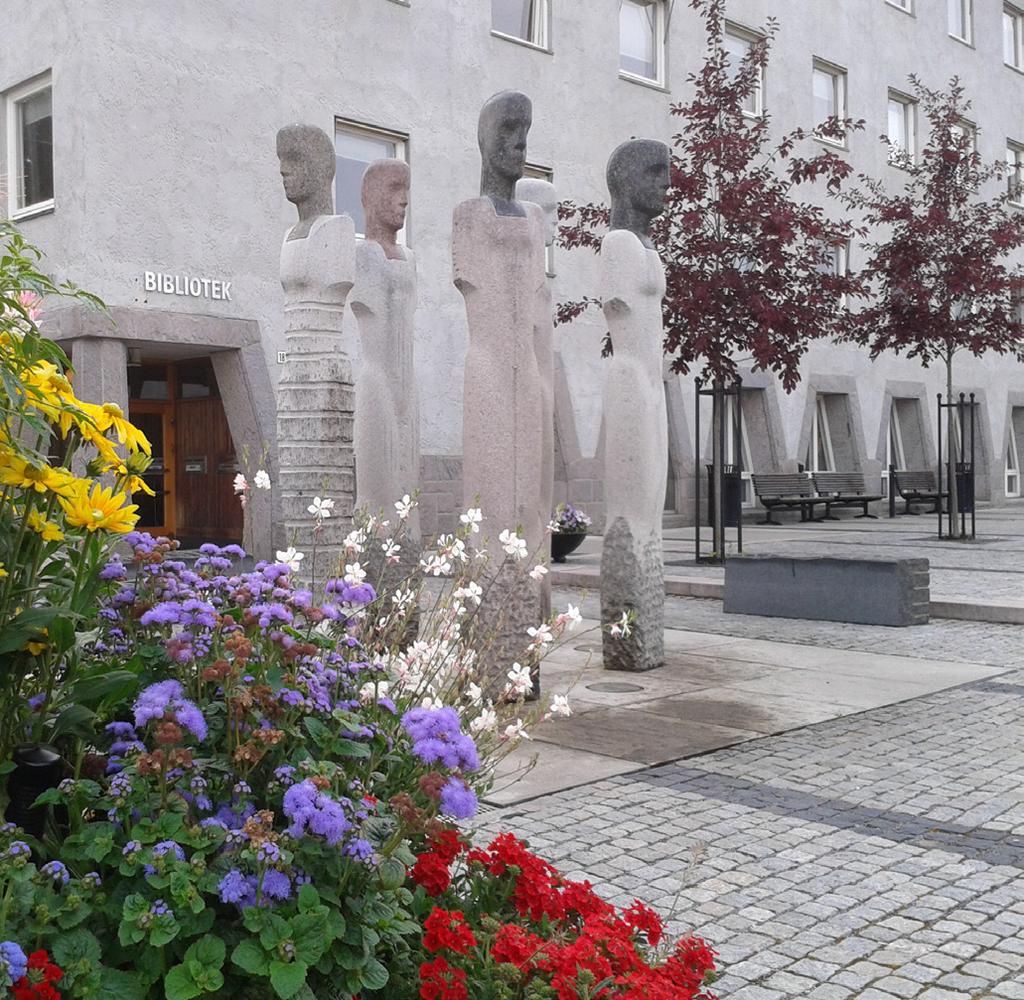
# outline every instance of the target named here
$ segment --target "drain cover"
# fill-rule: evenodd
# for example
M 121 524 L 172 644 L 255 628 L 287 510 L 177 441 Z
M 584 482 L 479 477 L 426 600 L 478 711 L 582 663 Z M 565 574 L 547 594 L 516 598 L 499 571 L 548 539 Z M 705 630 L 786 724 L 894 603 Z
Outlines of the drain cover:
M 605 693 L 625 693 L 643 691 L 643 687 L 639 685 L 626 682 L 607 681 L 590 684 L 586 686 L 588 690 Z

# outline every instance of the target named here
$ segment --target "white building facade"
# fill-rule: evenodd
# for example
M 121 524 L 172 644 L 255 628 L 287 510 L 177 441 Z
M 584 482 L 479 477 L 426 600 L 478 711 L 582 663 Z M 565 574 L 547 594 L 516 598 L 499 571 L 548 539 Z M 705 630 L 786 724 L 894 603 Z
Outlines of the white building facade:
M 365 162 L 385 155 L 407 159 L 414 179 L 405 238 L 420 262 L 417 361 L 421 404 L 424 531 L 449 530 L 461 502 L 461 399 L 467 320 L 451 275 L 451 209 L 478 192 L 477 113 L 488 96 L 507 87 L 527 92 L 535 106 L 528 155 L 532 173 L 553 178 L 562 199 L 605 202 L 604 167 L 611 149 L 632 136 L 669 140 L 678 127 L 669 105 L 687 99 L 705 47 L 700 21 L 684 0 L 304 0 L 302 4 L 224 0 L 218 3 L 36 0 L 28 5 L 0 0 L 6 30 L 0 48 L 2 210 L 47 254 L 47 268 L 102 297 L 110 313 L 62 308 L 47 320 L 73 358 L 82 395 L 119 401 L 165 451 L 154 475 L 164 491 L 146 515 L 153 525 L 190 537 L 231 537 L 240 530 L 230 485 L 235 469 L 274 465 L 275 389 L 284 347 L 278 252 L 294 211 L 283 196 L 275 150 L 277 128 L 296 121 L 317 125 L 337 138 L 336 212 L 351 212 L 360 231 L 359 182 Z M 965 87 L 981 155 L 1024 163 L 1024 7 L 991 0 L 729 0 L 729 45 L 737 54 L 770 15 L 779 29 L 754 113 L 767 112 L 780 133 L 836 113 L 867 120 L 845 150 L 857 170 L 899 183 L 879 137 L 883 132 L 918 150 L 925 141 L 923 116 L 908 98 L 911 72 L 936 89 L 958 74 Z M 769 374 L 744 372 L 745 468 L 788 472 L 804 466 L 863 472 L 869 484 L 883 484 L 885 467 L 935 468 L 935 404 L 944 373 L 895 356 L 872 361 L 859 348 L 821 343 L 808 352 L 799 389 L 787 395 Z M 556 495 L 602 517 L 601 319 L 596 313 L 556 332 Z M 977 395 L 978 496 L 1000 502 L 1021 493 L 1019 459 L 1024 457 L 1024 365 L 991 356 L 957 361 L 956 389 Z M 706 435 L 695 457 L 692 379 L 666 375 L 671 473 L 666 510 L 692 516 L 693 473 L 711 451 Z M 597 257 L 555 250 L 551 262 L 556 301 L 596 294 Z M 358 371 L 354 317 L 348 316 L 350 348 Z

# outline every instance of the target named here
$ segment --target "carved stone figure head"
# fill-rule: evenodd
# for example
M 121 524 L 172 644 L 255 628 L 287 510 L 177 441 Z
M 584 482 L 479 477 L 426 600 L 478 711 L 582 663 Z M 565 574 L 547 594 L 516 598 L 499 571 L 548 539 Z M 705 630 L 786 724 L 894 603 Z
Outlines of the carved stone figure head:
M 626 229 L 632 231 L 649 246 L 650 222 L 663 212 L 666 193 L 670 184 L 670 151 L 668 146 L 660 141 L 640 139 L 626 142 L 615 149 L 608 161 L 606 177 L 612 204 L 610 229 Z
M 490 98 L 481 109 L 478 126 L 478 142 L 482 157 L 481 194 L 490 197 L 499 213 L 523 215 L 522 210 L 514 211 L 515 184 L 522 176 L 526 161 L 527 136 L 532 123 L 532 103 L 526 95 L 516 91 L 502 91 Z
M 411 175 L 408 164 L 398 159 L 379 159 L 370 163 L 363 175 L 361 196 L 366 222 L 365 238 L 380 243 L 388 257 L 402 257 L 401 251 L 396 252 L 396 236 L 405 224 L 409 198 Z
M 552 246 L 557 232 L 557 220 L 558 200 L 555 187 L 551 182 L 543 179 L 530 177 L 521 179 L 517 182 L 515 192 L 517 199 L 538 205 L 543 210 L 545 221 L 545 246 Z
M 333 199 L 332 188 L 335 171 L 335 155 L 333 143 L 323 130 L 314 126 L 297 124 L 283 127 L 277 134 L 277 151 L 286 198 L 297 207 L 300 223 L 308 223 L 320 215 L 333 215 Z

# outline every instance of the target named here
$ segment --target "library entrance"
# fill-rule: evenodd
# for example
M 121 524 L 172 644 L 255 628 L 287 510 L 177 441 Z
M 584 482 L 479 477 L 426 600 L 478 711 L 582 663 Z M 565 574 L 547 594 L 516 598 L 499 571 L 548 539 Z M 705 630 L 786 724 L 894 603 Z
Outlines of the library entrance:
M 139 507 L 138 529 L 177 538 L 183 548 L 196 548 L 203 542 L 241 542 L 243 519 L 241 506 L 232 488 L 238 462 L 210 358 L 201 358 L 175 362 L 146 360 L 128 367 L 129 411 L 130 420 L 145 433 L 152 446 L 153 461 L 144 479 L 156 494 L 152 497 L 140 492 L 132 497 Z

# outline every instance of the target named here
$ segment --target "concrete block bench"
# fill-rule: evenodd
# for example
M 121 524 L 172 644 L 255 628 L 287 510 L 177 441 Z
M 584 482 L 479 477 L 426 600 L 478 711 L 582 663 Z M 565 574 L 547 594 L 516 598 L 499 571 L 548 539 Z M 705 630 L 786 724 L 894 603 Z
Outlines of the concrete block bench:
M 930 599 L 928 559 L 868 559 L 762 555 L 729 557 L 725 564 L 724 612 L 731 613 L 892 626 L 928 624 Z

